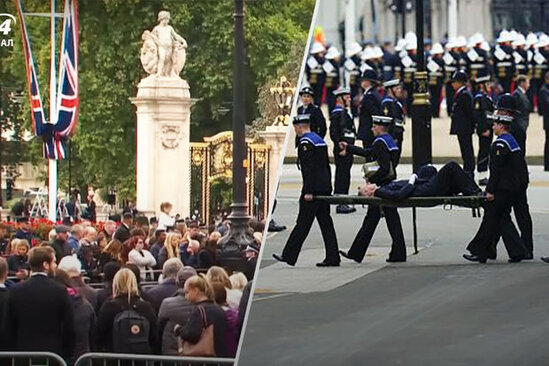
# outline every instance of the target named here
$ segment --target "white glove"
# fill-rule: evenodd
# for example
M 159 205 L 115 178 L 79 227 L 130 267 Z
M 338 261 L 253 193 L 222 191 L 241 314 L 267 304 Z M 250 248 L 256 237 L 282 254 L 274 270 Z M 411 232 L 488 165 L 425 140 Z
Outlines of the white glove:
M 419 177 L 415 174 L 412 174 L 408 182 L 409 184 L 414 185 L 416 180 Z

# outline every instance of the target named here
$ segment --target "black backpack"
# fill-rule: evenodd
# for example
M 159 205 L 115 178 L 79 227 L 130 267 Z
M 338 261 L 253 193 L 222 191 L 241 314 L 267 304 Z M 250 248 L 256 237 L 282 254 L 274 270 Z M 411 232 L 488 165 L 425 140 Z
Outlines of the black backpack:
M 125 353 L 146 354 L 151 352 L 151 348 L 149 344 L 150 326 L 148 319 L 143 316 L 137 311 L 137 307 L 135 303 L 133 303 L 128 306 L 124 306 L 121 312 L 115 316 L 113 326 L 113 351 L 117 353 Z

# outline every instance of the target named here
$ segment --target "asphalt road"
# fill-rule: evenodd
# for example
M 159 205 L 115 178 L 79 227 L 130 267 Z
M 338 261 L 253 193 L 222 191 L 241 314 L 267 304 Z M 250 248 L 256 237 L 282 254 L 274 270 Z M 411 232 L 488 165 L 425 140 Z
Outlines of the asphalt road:
M 546 343 L 549 332 L 549 266 L 539 260 L 539 255 L 549 255 L 549 173 L 543 173 L 539 167 L 532 167 L 529 197 L 534 224 L 535 260 L 509 265 L 503 245 L 499 245 L 498 260 L 482 265 L 467 262 L 460 257 L 467 243 L 474 235 L 480 223 L 467 209 L 444 210 L 440 208 L 418 209 L 419 254 L 413 255 L 410 249 L 407 263 L 388 265 L 385 261 L 391 241 L 384 222 L 380 223 L 367 257 L 361 265 L 346 260 L 340 268 L 316 269 L 313 264 L 324 256 L 318 226 L 313 227 L 296 267 L 291 268 L 270 260 L 272 252 L 280 252 L 288 235 L 288 231 L 269 236 L 265 245 L 262 263 L 238 365 L 511 365 L 549 365 L 549 352 Z M 291 228 L 296 218 L 295 198 L 299 191 L 299 175 L 292 166 L 284 166 L 275 218 Z M 340 247 L 348 248 L 364 216 L 364 209 L 358 208 L 358 212 L 350 215 L 333 215 Z M 401 213 L 407 244 L 411 245 L 411 210 L 403 209 Z M 401 177 L 406 176 L 411 167 L 403 166 L 398 168 Z M 353 181 L 359 185 L 359 167 L 354 167 Z

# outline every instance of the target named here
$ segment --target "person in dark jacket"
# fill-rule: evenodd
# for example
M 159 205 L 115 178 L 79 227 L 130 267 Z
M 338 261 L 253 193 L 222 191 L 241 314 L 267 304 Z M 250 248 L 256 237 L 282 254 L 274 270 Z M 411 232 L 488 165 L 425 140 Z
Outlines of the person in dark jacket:
M 492 145 L 490 161 L 490 176 L 486 191 L 487 203 L 485 207 L 485 214 L 479 230 L 467 248 L 471 254 L 463 254 L 464 258 L 471 261 L 486 263 L 490 248 L 500 231 L 500 224 L 515 227 L 511 220 L 506 219 L 510 214 L 512 207 L 516 212 L 515 208 L 526 195 L 529 180 L 527 166 L 517 141 L 509 131 L 513 118 L 505 115 L 496 115 L 493 125 L 494 133 L 498 136 Z M 514 239 L 512 243 L 506 243 L 507 250 L 510 258 L 509 262 L 517 262 L 526 258 L 532 251 L 527 249 L 523 240 L 515 229 Z
M 493 137 L 492 129 L 488 119 L 487 114 L 491 114 L 494 110 L 493 102 L 488 93 L 488 89 L 487 84 L 490 80 L 490 75 L 480 75 L 472 82 L 474 90 L 473 109 L 474 120 L 479 141 L 479 147 L 477 163 L 477 172 L 479 176 L 479 185 L 486 185 L 488 181 L 488 170 L 490 149 Z
M 344 143 L 340 145 L 343 154 L 355 154 L 365 156 L 368 161 L 377 163 L 378 169 L 368 178 L 369 182 L 382 186 L 387 184 L 396 178 L 396 168 L 398 164 L 399 154 L 398 147 L 388 131 L 388 129 L 392 122 L 392 118 L 383 116 L 374 116 L 373 119 L 374 126 L 373 131 L 376 138 L 373 143 L 371 149 L 365 149 L 352 145 L 348 145 Z M 340 254 L 346 258 L 351 259 L 359 263 L 363 260 L 376 228 L 381 218 L 381 210 L 379 206 L 369 204 L 367 213 L 362 225 L 354 240 L 352 245 L 348 252 L 340 251 Z M 396 207 L 385 207 L 383 209 L 392 241 L 392 249 L 386 262 L 402 262 L 406 261 L 406 247 L 399 214 Z
M 101 352 L 114 352 L 113 327 L 116 316 L 123 311 L 131 307 L 148 321 L 149 325 L 149 331 L 148 344 L 143 347 L 134 353 L 150 354 L 156 353 L 159 348 L 157 325 L 157 319 L 152 305 L 140 298 L 137 277 L 129 268 L 122 268 L 116 274 L 113 281 L 113 299 L 107 300 L 103 305 L 98 313 L 94 339 L 97 350 Z
M 0 257 L 0 351 L 4 351 L 9 350 L 10 334 L 10 329 L 8 328 L 7 311 L 8 300 L 9 294 L 5 282 L 7 278 L 8 274 L 8 264 L 6 260 L 2 257 Z M 0 363 L 2 365 L 5 363 Z
M 183 268 L 183 264 L 179 258 L 171 258 L 164 263 L 162 272 L 163 278 L 158 284 L 147 291 L 147 296 L 150 300 L 157 314 L 161 305 L 163 299 L 173 296 L 178 289 L 176 282 L 176 278 L 179 270 Z
M 94 308 L 97 307 L 97 291 L 85 283 L 82 277 L 82 269 L 81 262 L 74 256 L 65 256 L 59 264 L 59 269 L 64 271 L 69 277 L 69 281 L 70 287 L 78 291 L 80 295 L 90 303 Z
M 226 317 L 222 308 L 213 302 L 213 291 L 204 274 L 200 274 L 191 277 L 185 281 L 184 289 L 187 300 L 194 305 L 192 312 L 186 324 L 175 324 L 174 331 L 176 335 L 184 340 L 195 344 L 199 341 L 204 329 L 204 324 L 208 327 L 213 324 L 215 357 L 228 357 L 227 345 L 226 340 L 227 328 Z M 206 319 L 204 319 L 199 308 L 203 309 Z
M 362 141 L 363 147 L 367 148 L 372 144 L 374 137 L 371 130 L 372 126 L 372 115 L 381 115 L 381 97 L 377 91 L 377 87 L 379 84 L 379 77 L 374 70 L 369 69 L 364 71 L 361 77 L 361 86 L 364 91 L 359 109 L 359 125 L 357 135 L 357 139 Z
M 322 262 L 317 263 L 317 267 L 339 266 L 340 259 L 338 254 L 337 239 L 330 212 L 330 204 L 313 200 L 314 195 L 330 195 L 332 190 L 331 173 L 326 142 L 319 136 L 310 130 L 310 120 L 308 115 L 299 115 L 294 118 L 293 124 L 296 133 L 300 138 L 300 143 L 298 147 L 298 160 L 302 175 L 303 184 L 299 204 L 299 211 L 296 224 L 290 235 L 281 255 L 273 254 L 274 259 L 294 266 L 315 218 L 318 220 L 325 246 L 326 256 Z
M 67 226 L 63 225 L 59 225 L 55 227 L 56 235 L 51 245 L 55 251 L 57 263 L 59 263 L 63 257 L 73 254 L 73 251 L 68 242 L 68 236 L 71 229 Z
M 361 195 L 377 197 L 397 201 L 401 201 L 409 197 L 426 197 L 449 196 L 461 194 L 468 196 L 480 194 L 481 190 L 470 177 L 456 162 L 449 162 L 442 167 L 438 172 L 434 166 L 428 165 L 424 166 L 419 169 L 417 175 L 413 173 L 409 180 L 401 180 L 395 181 L 383 186 L 378 186 L 374 184 L 368 184 L 361 189 Z
M 68 362 L 72 365 L 83 354 L 90 352 L 96 318 L 94 308 L 81 294 L 78 290 L 71 285 L 70 277 L 68 273 L 58 268 L 55 273 L 55 279 L 65 287 L 70 298 L 73 309 L 75 329 L 74 350 Z
M 529 78 L 525 75 L 519 75 L 516 80 L 517 87 L 513 92 L 512 96 L 516 102 L 516 110 L 512 127 L 512 132 L 519 145 L 524 156 L 526 156 L 526 149 L 527 129 L 529 125 L 530 103 L 526 93 L 530 86 Z
M 463 162 L 463 169 L 474 178 L 475 158 L 473 149 L 472 136 L 474 131 L 473 98 L 467 87 L 467 74 L 463 71 L 459 70 L 454 73 L 452 84 L 455 92 L 454 99 L 454 104 L 452 108 L 450 135 L 457 135 Z
M 25 239 L 31 246 L 33 242 L 33 235 L 29 224 L 25 222 L 24 224 L 23 222 L 21 228 L 17 230 L 14 236 L 14 238 L 21 239 Z
M 192 312 L 194 306 L 185 298 L 184 286 L 187 279 L 197 274 L 196 270 L 192 267 L 186 266 L 179 270 L 176 281 L 178 289 L 172 297 L 165 298 L 161 303 L 158 315 L 158 329 L 161 336 L 162 350 L 162 355 L 178 355 L 178 346 L 177 337 L 173 331 L 175 324 L 186 324 Z
M 350 108 L 350 88 L 340 88 L 334 92 L 336 99 L 336 105 L 330 116 L 330 137 L 334 144 L 333 150 L 335 166 L 336 166 L 334 184 L 334 195 L 344 195 L 348 194 L 351 180 L 351 172 L 353 161 L 353 155 L 347 155 L 343 156 L 339 154 L 339 142 L 344 141 L 350 144 L 355 142 L 356 135 L 354 121 Z M 336 213 L 341 214 L 348 214 L 356 211 L 356 208 L 343 204 L 339 204 L 336 208 Z
M 109 262 L 104 266 L 103 271 L 103 279 L 104 287 L 97 291 L 97 305 L 95 309 L 96 313 L 98 313 L 103 303 L 112 298 L 112 285 L 114 277 L 118 271 L 121 267 L 120 263 L 116 262 Z
M 14 241 L 18 240 L 15 244 L 15 253 L 9 256 L 7 260 L 9 271 L 9 276 L 16 276 L 20 279 L 26 279 L 30 271 L 30 267 L 28 263 L 28 257 L 29 245 L 25 239 L 13 239 Z
M 131 213 L 127 212 L 125 213 L 124 213 L 122 221 L 120 227 L 116 230 L 114 235 L 114 239 L 116 239 L 122 243 L 126 242 L 131 236 L 131 231 L 130 233 L 132 223 L 133 221 L 133 216 Z
M 320 107 L 314 104 L 314 90 L 310 87 L 306 86 L 301 89 L 299 94 L 301 99 L 302 105 L 298 107 L 298 111 L 297 114 L 309 114 L 311 121 L 311 130 L 316 133 L 323 138 L 326 136 L 327 130 L 326 120 Z
M 549 172 L 549 72 L 547 72 L 544 77 L 544 84 L 541 88 L 539 92 L 539 100 L 538 104 L 542 114 L 543 118 L 543 127 L 545 131 L 545 137 L 544 160 L 544 170 Z
M 70 298 L 65 287 L 50 278 L 56 269 L 55 251 L 50 247 L 35 247 L 29 251 L 29 264 L 31 268 L 31 275 L 30 279 L 10 288 L 7 317 L 12 341 L 11 350 L 16 351 L 53 352 L 68 360 L 73 355 L 75 336 L 74 313 Z
M 239 335 L 238 334 L 238 310 L 232 309 L 228 306 L 227 299 L 227 291 L 222 283 L 217 282 L 212 284 L 212 288 L 214 293 L 214 303 L 221 307 L 225 313 L 226 321 L 226 344 L 227 348 L 228 356 L 234 358 L 236 355 L 237 348 Z

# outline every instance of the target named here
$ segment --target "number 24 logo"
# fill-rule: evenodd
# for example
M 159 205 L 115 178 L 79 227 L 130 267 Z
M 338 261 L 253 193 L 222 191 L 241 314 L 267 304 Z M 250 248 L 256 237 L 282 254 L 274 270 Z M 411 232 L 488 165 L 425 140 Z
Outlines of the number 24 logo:
M 12 19 L 14 24 L 16 23 L 16 19 L 13 15 L 5 13 L 0 13 L 0 17 L 9 17 L 9 18 L 3 21 L 0 18 L 0 32 L 4 35 L 8 35 L 8 34 L 11 30 L 11 25 Z

